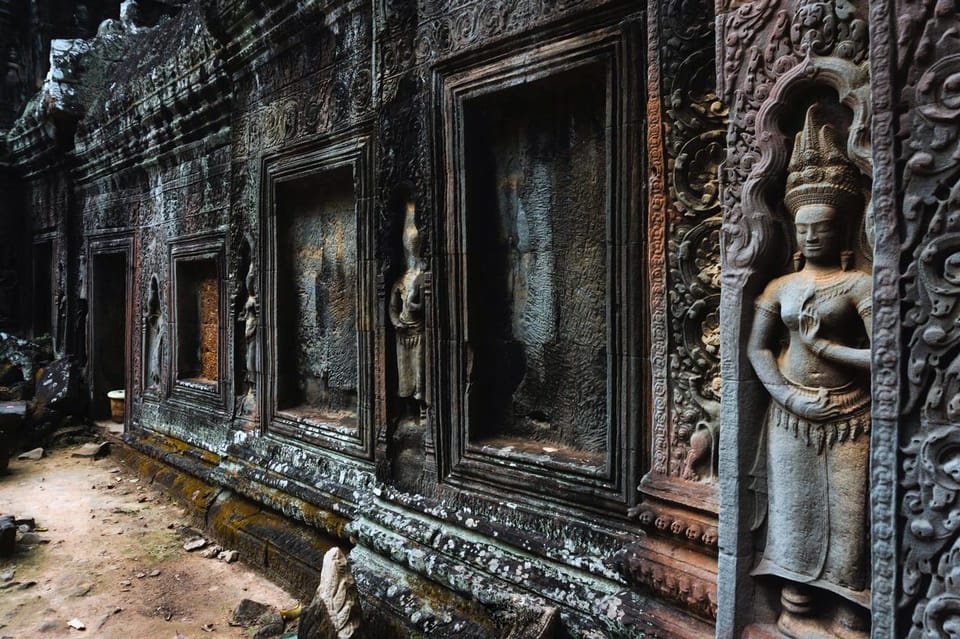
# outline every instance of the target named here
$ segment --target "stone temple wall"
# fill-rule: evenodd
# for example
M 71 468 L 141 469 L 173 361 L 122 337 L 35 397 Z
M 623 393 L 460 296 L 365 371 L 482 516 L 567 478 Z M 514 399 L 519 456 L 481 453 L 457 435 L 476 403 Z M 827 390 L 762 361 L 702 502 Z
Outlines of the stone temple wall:
M 124 387 L 128 399 L 124 438 L 132 447 L 313 529 L 348 550 L 368 618 L 390 636 L 495 637 L 518 611 L 558 609 L 561 637 L 947 636 L 956 608 L 957 477 L 956 250 L 957 7 L 949 1 L 845 0 L 341 0 L 130 0 L 89 4 L 100 26 L 75 22 L 33 47 L 36 24 L 0 3 L 0 22 L 31 61 L 49 50 L 49 64 L 18 65 L 0 108 L 19 115 L 0 131 L 0 329 L 52 334 L 56 350 L 84 363 L 94 416 L 106 412 L 105 392 Z

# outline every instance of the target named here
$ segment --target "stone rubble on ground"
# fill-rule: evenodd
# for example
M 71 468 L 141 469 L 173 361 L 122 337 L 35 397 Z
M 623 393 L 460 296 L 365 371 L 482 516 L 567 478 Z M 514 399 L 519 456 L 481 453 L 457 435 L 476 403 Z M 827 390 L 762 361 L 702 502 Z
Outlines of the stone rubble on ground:
M 270 606 L 250 599 L 243 599 L 234 609 L 231 614 L 229 625 L 233 626 L 246 627 L 250 626 L 260 617 L 264 614 L 270 611 Z
M 207 540 L 200 538 L 196 538 L 186 542 L 183 546 L 184 550 L 190 552 L 204 548 L 208 544 Z
M 199 553 L 201 557 L 209 559 L 215 558 L 223 551 L 222 547 L 216 544 L 212 544 L 205 548 Z
M 48 530 L 36 525 L 36 519 L 0 514 L 0 536 L 8 529 L 13 544 L 11 555 L 19 546 L 21 554 L 24 548 L 51 542 L 37 533 Z M 230 563 L 237 561 L 239 557 L 238 550 L 228 550 L 201 537 L 202 531 L 189 526 L 173 523 L 168 528 L 177 528 L 177 535 L 188 541 L 182 545 L 186 550 L 203 549 L 202 556 Z M 247 637 L 257 636 L 263 639 L 280 636 L 289 618 L 274 607 L 257 604 L 256 615 L 246 624 L 252 627 Z M 82 632 L 86 635 L 97 636 L 117 626 L 120 622 L 103 630 L 110 618 L 120 612 L 121 608 L 108 608 L 89 612 L 91 623 L 89 628 L 81 618 L 74 617 L 67 621 L 72 636 L 74 631 Z M 36 581 L 19 582 L 15 580 L 17 570 L 11 565 L 0 572 L 0 592 L 27 589 L 37 585 Z M 124 505 L 111 505 L 104 509 L 111 514 L 100 518 L 91 508 L 91 516 L 103 522 L 104 526 L 117 523 L 110 515 L 139 515 L 141 509 Z M 73 582 L 65 594 L 70 597 L 80 598 L 92 594 L 99 594 L 99 587 L 95 590 L 93 583 Z M 38 631 L 42 634 L 55 633 L 57 628 L 63 628 L 64 618 L 48 619 L 47 624 Z M 221 624 L 205 623 L 198 627 L 206 633 L 222 632 Z M 162 571 L 158 569 L 136 572 L 136 578 L 159 577 Z M 123 588 L 119 592 L 130 592 L 133 588 L 132 577 L 115 581 Z M 158 608 L 161 617 L 169 621 L 173 616 L 172 610 Z M 92 488 L 112 487 L 107 483 Z M 118 482 L 124 481 L 115 475 L 114 480 Z M 186 639 L 194 639 L 194 632 Z M 0 632 L 0 639 L 6 639 Z

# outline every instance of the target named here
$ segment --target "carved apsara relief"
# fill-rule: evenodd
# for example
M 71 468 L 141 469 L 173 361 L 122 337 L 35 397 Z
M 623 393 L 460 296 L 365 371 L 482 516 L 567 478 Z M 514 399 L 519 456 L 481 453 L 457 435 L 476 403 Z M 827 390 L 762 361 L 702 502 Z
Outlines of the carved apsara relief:
M 258 333 L 260 325 L 260 301 L 257 293 L 258 275 L 249 240 L 244 238 L 240 244 L 236 275 L 236 288 L 233 298 L 233 307 L 235 326 L 235 354 L 234 379 L 236 399 L 236 414 L 250 418 L 255 417 L 257 412 L 257 384 L 260 367 L 260 359 Z
M 154 275 L 150 281 L 150 286 L 143 323 L 144 339 L 143 366 L 143 387 L 145 391 L 151 391 L 155 393 L 161 393 L 161 387 L 163 380 L 163 358 L 166 323 L 161 300 L 159 279 Z
M 748 358 L 771 399 L 762 428 L 750 485 L 758 492 L 757 526 L 765 518 L 766 536 L 762 557 L 752 574 L 776 576 L 782 580 L 779 629 L 790 637 L 866 636 L 866 612 L 870 603 L 867 532 L 867 511 L 870 410 L 869 372 L 870 362 L 869 338 L 872 304 L 870 275 L 853 268 L 849 228 L 860 219 L 863 205 L 859 171 L 844 154 L 845 140 L 830 112 L 816 103 L 808 109 L 803 130 L 796 136 L 786 185 L 785 204 L 795 221 L 798 271 L 770 281 L 759 296 L 748 346 Z M 789 336 L 787 346 L 780 344 L 783 335 Z
M 754 442 L 755 450 L 739 450 L 738 482 L 752 489 L 753 501 L 742 501 L 741 516 L 753 522 L 757 532 L 742 556 L 753 556 L 754 586 L 727 588 L 724 597 L 755 597 L 751 588 L 781 595 L 771 617 L 754 609 L 736 623 L 779 621 L 780 633 L 795 637 L 867 636 L 871 588 L 867 471 L 870 452 L 870 365 L 872 238 L 871 162 L 869 128 L 871 119 L 866 5 L 845 0 L 802 0 L 793 4 L 760 0 L 733 7 L 722 18 L 719 54 L 723 64 L 721 93 L 730 103 L 730 125 L 722 180 L 724 285 L 738 291 L 730 300 L 749 318 L 742 334 L 732 323 L 728 330 L 737 353 L 726 350 L 731 362 L 746 353 L 765 391 L 761 395 L 739 380 L 725 380 L 740 402 L 755 403 L 763 418 L 738 445 Z M 823 192 L 841 193 L 845 188 L 851 197 L 829 199 Z M 789 245 L 800 249 L 791 270 Z M 800 197 L 805 183 L 808 192 L 821 191 L 815 198 Z M 794 471 L 803 475 L 802 482 L 788 476 Z M 789 273 L 771 281 L 769 274 Z
M 828 62 L 831 75 L 852 75 L 856 78 L 825 78 L 819 84 L 857 84 L 866 73 L 867 33 L 865 20 L 858 14 L 855 4 L 846 0 L 803 0 L 791 11 L 781 9 L 771 0 L 759 0 L 741 6 L 725 17 L 723 33 L 720 38 L 725 85 L 719 88 L 721 95 L 730 107 L 730 129 L 723 172 L 722 204 L 725 213 L 722 230 L 728 277 L 732 280 L 743 277 L 759 263 L 773 241 L 786 238 L 775 229 L 772 216 L 759 214 L 767 205 L 752 210 L 753 199 L 743 191 L 748 178 L 761 160 L 760 146 L 765 132 L 758 129 L 758 116 L 778 84 L 783 88 L 786 75 L 793 84 L 813 75 Z M 868 133 L 864 127 L 850 143 L 858 148 L 850 157 L 863 170 L 869 161 L 869 150 L 862 139 Z M 786 147 L 776 141 L 781 148 L 765 154 L 786 165 Z
M 405 269 L 393 285 L 389 294 L 388 311 L 390 321 L 394 328 L 395 340 L 397 383 L 396 393 L 402 404 L 398 412 L 401 419 L 421 423 L 425 416 L 425 335 L 424 279 L 427 268 L 422 256 L 420 235 L 416 225 L 414 202 L 406 202 L 402 240 Z

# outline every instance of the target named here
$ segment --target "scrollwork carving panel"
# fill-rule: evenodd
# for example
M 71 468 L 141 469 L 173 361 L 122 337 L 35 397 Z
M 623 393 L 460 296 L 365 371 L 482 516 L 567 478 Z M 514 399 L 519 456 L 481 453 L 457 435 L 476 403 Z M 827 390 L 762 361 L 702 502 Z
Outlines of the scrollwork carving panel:
M 716 92 L 713 19 L 711 2 L 659 2 L 651 22 L 651 55 L 657 62 L 650 78 L 648 154 L 651 166 L 651 204 L 650 255 L 652 324 L 651 363 L 654 382 L 653 454 L 650 474 L 645 478 L 643 490 L 662 496 L 664 484 L 692 485 L 683 490 L 692 491 L 708 510 L 717 508 L 713 489 L 708 486 L 716 482 L 719 416 L 719 246 L 720 212 L 718 169 L 725 152 L 723 141 L 727 111 Z
M 894 236 L 902 232 L 900 284 L 903 358 L 899 363 L 901 376 L 875 377 L 876 392 L 895 393 L 899 382 L 901 389 L 900 441 L 904 443 L 901 461 L 901 528 L 900 619 L 895 630 L 912 639 L 933 636 L 948 636 L 960 610 L 960 590 L 954 577 L 960 567 L 960 519 L 957 462 L 960 452 L 960 367 L 958 321 L 960 317 L 960 163 L 957 159 L 960 146 L 960 90 L 960 49 L 952 35 L 960 25 L 960 16 L 953 4 L 891 2 L 886 5 L 898 14 L 895 54 L 896 66 L 892 71 L 892 95 L 900 98 L 900 123 L 903 133 L 901 145 L 904 162 L 900 164 L 900 229 L 878 226 L 877 231 Z M 887 296 L 895 295 L 897 279 L 891 277 L 883 290 Z M 895 354 L 886 355 L 893 365 Z

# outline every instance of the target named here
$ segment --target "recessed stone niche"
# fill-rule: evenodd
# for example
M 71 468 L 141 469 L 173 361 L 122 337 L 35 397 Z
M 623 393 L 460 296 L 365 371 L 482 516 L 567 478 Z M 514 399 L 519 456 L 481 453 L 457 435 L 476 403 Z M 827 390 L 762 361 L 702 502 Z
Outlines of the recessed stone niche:
M 374 303 L 376 263 L 374 257 L 375 223 L 370 195 L 370 148 L 368 136 L 356 133 L 320 140 L 314 146 L 293 148 L 264 159 L 261 186 L 262 199 L 261 217 L 264 247 L 259 289 L 263 298 L 262 330 L 258 331 L 263 387 L 258 396 L 265 430 L 367 460 L 373 456 L 374 393 L 376 361 Z
M 607 256 L 606 247 L 607 183 L 607 71 L 601 64 L 588 64 L 571 71 L 471 99 L 464 104 L 464 184 L 468 263 L 467 292 L 474 372 L 469 407 L 470 441 L 519 445 L 540 452 L 577 457 L 581 463 L 602 466 L 607 448 Z
M 219 378 L 218 354 L 219 350 L 219 306 L 218 265 L 214 259 L 206 258 L 179 262 L 176 267 L 177 289 L 177 379 L 195 384 L 215 384 Z
M 296 419 L 322 423 L 328 428 L 356 430 L 358 401 L 357 244 L 357 210 L 351 166 L 342 166 L 281 183 L 277 187 L 276 242 L 277 410 Z
M 640 292 L 645 272 L 639 251 L 628 250 L 638 236 L 640 213 L 629 167 L 640 153 L 629 125 L 636 111 L 635 93 L 625 90 L 636 63 L 623 30 L 602 28 L 573 39 L 551 40 L 479 63 L 468 57 L 437 68 L 435 81 L 443 109 L 445 208 L 435 222 L 442 231 L 441 258 L 445 267 L 432 275 L 440 327 L 435 396 L 450 406 L 436 412 L 449 482 L 486 483 L 599 509 L 621 509 L 636 468 L 625 446 L 641 422 L 640 384 L 636 355 L 642 348 Z

